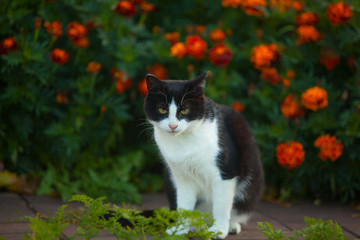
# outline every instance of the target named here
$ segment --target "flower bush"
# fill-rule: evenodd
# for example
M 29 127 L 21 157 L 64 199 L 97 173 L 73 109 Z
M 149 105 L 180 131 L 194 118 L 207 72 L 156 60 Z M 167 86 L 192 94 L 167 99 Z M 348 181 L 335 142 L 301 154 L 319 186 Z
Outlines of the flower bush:
M 206 93 L 217 102 L 231 106 L 247 118 L 259 144 L 266 177 L 267 193 L 286 200 L 298 197 L 352 201 L 360 197 L 360 118 L 360 73 L 359 69 L 360 43 L 358 39 L 360 28 L 360 5 L 359 1 L 261 0 L 182 1 L 148 0 L 115 0 L 95 1 L 45 0 L 25 1 L 15 0 L 3 4 L 1 10 L 0 48 L 1 52 L 0 108 L 2 119 L 0 126 L 0 159 L 6 169 L 34 180 L 40 194 L 60 193 L 64 199 L 75 193 L 84 192 L 92 196 L 107 195 L 111 201 L 138 201 L 138 191 L 158 190 L 161 186 L 161 164 L 142 110 L 143 99 L 147 91 L 144 78 L 147 73 L 155 74 L 161 79 L 190 79 L 204 71 L 209 71 Z

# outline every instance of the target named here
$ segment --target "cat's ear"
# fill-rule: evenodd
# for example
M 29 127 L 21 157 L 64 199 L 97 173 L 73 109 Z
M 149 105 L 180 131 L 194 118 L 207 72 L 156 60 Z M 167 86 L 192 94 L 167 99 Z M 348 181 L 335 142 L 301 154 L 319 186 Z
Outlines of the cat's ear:
M 163 84 L 161 80 L 154 75 L 150 74 L 147 74 L 146 77 L 146 81 L 148 92 L 152 92 L 161 91 Z
M 204 89 L 206 85 L 206 81 L 208 76 L 208 72 L 205 72 L 203 73 L 194 79 L 190 81 L 190 85 L 194 88 L 201 88 L 202 90 Z

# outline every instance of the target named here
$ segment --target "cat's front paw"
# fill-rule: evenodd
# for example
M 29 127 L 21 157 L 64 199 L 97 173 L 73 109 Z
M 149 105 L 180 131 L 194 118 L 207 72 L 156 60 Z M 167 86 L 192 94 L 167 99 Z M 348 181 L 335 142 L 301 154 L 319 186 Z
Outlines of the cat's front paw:
M 190 231 L 190 227 L 184 225 L 180 225 L 178 226 L 174 226 L 166 230 L 166 233 L 169 235 L 181 235 L 186 234 Z
M 209 232 L 213 232 L 217 234 L 219 234 L 213 239 L 223 239 L 228 235 L 229 227 L 225 226 L 220 226 L 214 225 L 208 229 Z

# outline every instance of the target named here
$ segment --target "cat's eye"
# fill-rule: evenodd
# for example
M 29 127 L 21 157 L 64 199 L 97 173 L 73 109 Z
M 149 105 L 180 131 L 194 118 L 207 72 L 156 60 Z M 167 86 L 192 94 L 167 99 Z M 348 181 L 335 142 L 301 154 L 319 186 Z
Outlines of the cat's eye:
M 189 109 L 182 109 L 181 112 L 182 115 L 185 115 L 189 113 Z
M 164 108 L 159 108 L 158 111 L 162 114 L 166 114 L 167 112 L 168 111 Z

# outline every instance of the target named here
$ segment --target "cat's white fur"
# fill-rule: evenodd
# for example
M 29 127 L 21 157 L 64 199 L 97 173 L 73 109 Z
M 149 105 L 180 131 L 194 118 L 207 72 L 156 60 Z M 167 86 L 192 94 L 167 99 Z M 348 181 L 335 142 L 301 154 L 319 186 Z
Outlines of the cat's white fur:
M 237 184 L 237 179 L 226 180 L 222 180 L 219 169 L 216 165 L 216 158 L 220 150 L 218 142 L 218 124 L 216 118 L 212 121 L 203 119 L 188 122 L 184 120 L 180 120 L 176 118 L 177 107 L 173 99 L 169 108 L 169 117 L 159 122 L 150 121 L 154 126 L 154 133 L 155 139 L 160 150 L 171 171 L 171 176 L 175 185 L 177 200 L 177 207 L 188 210 L 194 210 L 197 199 L 203 199 L 202 203 L 197 208 L 202 211 L 210 212 L 215 220 L 214 225 L 208 230 L 222 233 L 217 236 L 222 239 L 226 237 L 229 231 L 233 231 L 237 233 L 241 231 L 240 223 L 244 223 L 247 219 L 247 215 L 238 215 L 232 209 L 234 198 L 242 198 L 247 186 L 246 181 L 242 181 L 241 184 Z M 172 130 L 169 124 L 177 125 L 176 129 Z

